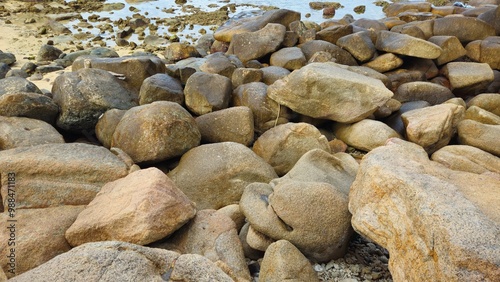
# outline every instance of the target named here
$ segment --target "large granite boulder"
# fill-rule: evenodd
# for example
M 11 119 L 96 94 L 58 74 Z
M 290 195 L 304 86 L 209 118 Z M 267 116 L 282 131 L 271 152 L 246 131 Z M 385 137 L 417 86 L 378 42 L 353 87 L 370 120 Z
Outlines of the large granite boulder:
M 46 122 L 34 119 L 19 117 L 8 117 L 0 116 L 0 132 L 4 133 L 0 137 L 0 150 L 13 149 L 13 148 L 53 143 L 65 143 L 64 139 L 60 133 L 56 129 Z
M 232 86 L 231 79 L 221 75 L 202 72 L 196 72 L 187 79 L 186 85 L 184 91 L 186 107 L 192 112 L 197 115 L 201 115 L 215 111 L 227 108 L 229 104 L 230 96 L 231 98 Z
M 479 174 L 490 172 L 500 174 L 500 158 L 497 157 L 487 152 L 475 147 L 466 145 L 450 145 L 442 148 L 432 154 L 431 159 L 436 162 L 440 163 L 451 169 L 459 171 L 464 171 Z
M 421 58 L 431 59 L 435 59 L 439 57 L 442 53 L 442 49 L 438 46 L 431 42 L 408 35 L 389 31 L 382 31 L 378 34 L 375 46 L 377 50 L 399 54 L 409 56 Z
M 20 209 L 14 212 L 14 217 L 9 216 L 13 213 L 6 212 L 0 214 L 0 219 L 4 222 L 6 227 L 0 233 L 0 239 L 6 243 L 0 247 L 1 260 L 0 261 L 3 269 L 9 278 L 21 274 L 34 268 L 48 261 L 58 255 L 69 251 L 71 247 L 66 240 L 64 236 L 65 232 L 75 220 L 77 216 L 84 208 L 84 206 L 74 206 L 67 205 L 63 206 L 40 209 Z M 13 233 L 15 237 L 11 237 Z
M 285 37 L 286 27 L 280 24 L 269 23 L 263 28 L 257 31 L 238 34 L 234 35 L 232 38 L 227 54 L 234 54 L 244 63 L 245 63 L 251 60 L 260 58 L 272 52 L 276 51 L 283 41 Z
M 391 139 L 386 146 L 374 149 L 364 157 L 349 196 L 349 209 L 352 214 L 352 225 L 357 232 L 388 249 L 390 255 L 389 266 L 394 281 L 417 281 L 426 280 L 430 277 L 437 281 L 495 281 L 499 275 L 500 253 L 498 246 L 498 231 L 500 227 L 500 207 L 496 204 L 500 199 L 500 180 L 493 177 L 449 169 L 440 164 L 429 160 L 427 153 L 418 145 L 398 139 Z
M 333 132 L 336 137 L 354 148 L 365 151 L 369 151 L 377 147 L 384 145 L 389 138 L 401 138 L 401 136 L 394 130 L 384 123 L 376 120 L 365 119 L 353 124 L 345 124 L 339 123 L 334 126 Z
M 117 78 L 105 70 L 89 68 L 85 68 L 74 72 L 63 73 L 55 79 L 52 89 L 54 102 L 60 106 L 61 111 L 57 119 L 57 125 L 62 129 L 78 133 L 85 131 L 93 131 L 100 115 L 111 108 L 128 109 L 136 105 L 136 96 L 126 89 Z
M 16 189 L 16 208 L 43 208 L 64 205 L 87 205 L 94 197 L 105 183 L 127 176 L 132 164 L 127 163 L 104 147 L 78 143 L 68 143 L 66 144 L 49 144 L 30 147 L 22 147 L 8 150 L 0 151 L 1 194 L 4 206 L 8 206 L 8 190 L 9 186 L 8 177 L 9 173 L 15 173 Z
M 22 92 L 35 93 L 42 94 L 41 90 L 33 83 L 24 78 L 15 76 L 10 77 L 4 78 L 0 80 L 0 96 L 7 94 L 17 93 Z
M 268 96 L 280 104 L 284 105 L 297 112 L 311 117 L 327 119 L 345 123 L 351 123 L 362 120 L 372 114 L 379 107 L 385 104 L 393 95 L 380 80 L 374 79 L 348 70 L 334 63 L 312 63 L 298 70 L 296 70 L 286 77 L 277 81 L 268 88 Z
M 12 279 L 13 282 L 44 281 L 64 282 L 69 281 L 81 282 L 116 281 L 168 281 L 205 282 L 214 281 L 229 282 L 234 281 L 212 262 L 203 256 L 192 254 L 184 255 L 171 251 L 145 247 L 118 241 L 106 241 L 95 243 L 88 243 L 74 248 L 68 252 L 58 256 L 34 269 Z
M 183 88 L 181 82 L 177 79 L 172 77 L 167 74 L 163 73 L 158 73 L 146 78 L 143 82 L 140 88 L 139 97 L 139 104 L 142 105 L 150 103 L 157 101 L 168 101 L 175 102 L 182 105 L 184 102 L 184 97 Z
M 436 36 L 453 36 L 457 37 L 460 41 L 465 43 L 476 40 L 481 40 L 489 36 L 496 36 L 495 28 L 489 24 L 483 21 L 473 17 L 442 17 L 444 18 L 435 19 L 433 25 L 433 34 Z
M 151 163 L 158 162 L 179 156 L 200 143 L 201 135 L 194 119 L 189 112 L 177 103 L 165 101 L 159 101 L 152 103 L 132 108 L 125 113 L 116 126 L 113 135 L 111 143 L 111 147 L 118 147 L 127 153 L 135 162 L 140 163 L 146 162 Z
M 485 124 L 469 119 L 467 119 L 460 122 L 457 129 L 458 133 L 458 140 L 460 144 L 473 146 L 500 157 L 500 125 Z
M 12 116 L 25 117 L 42 120 L 51 124 L 55 124 L 59 111 L 59 106 L 49 97 L 41 94 L 30 92 L 21 92 L 6 94 L 0 96 L 0 115 L 5 116 Z
M 141 245 L 148 244 L 168 236 L 178 229 L 196 215 L 195 206 L 175 185 L 161 170 L 154 168 L 138 170 L 118 180 L 105 184 L 96 196 L 78 216 L 76 220 L 66 232 L 65 236 L 70 245 L 75 246 L 91 242 L 116 240 Z
M 277 177 L 272 167 L 250 149 L 242 144 L 231 142 L 224 142 L 220 143 L 202 145 L 192 149 L 183 155 L 177 167 L 167 174 L 175 183 L 190 199 L 196 203 L 197 209 L 218 209 L 227 205 L 238 202 L 246 186 L 254 182 L 261 182 L 266 183 Z

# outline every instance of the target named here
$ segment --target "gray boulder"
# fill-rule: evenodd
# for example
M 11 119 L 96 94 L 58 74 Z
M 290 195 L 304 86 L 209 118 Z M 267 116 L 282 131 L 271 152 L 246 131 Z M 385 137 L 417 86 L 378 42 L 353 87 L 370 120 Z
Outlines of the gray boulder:
M 184 90 L 186 107 L 196 115 L 201 115 L 226 108 L 228 107 L 232 91 L 232 84 L 230 79 L 224 76 L 217 74 L 213 74 L 202 72 L 197 72 L 192 75 L 188 79 Z
M 159 73 L 146 78 L 143 82 L 140 89 L 139 96 L 139 104 L 142 105 L 151 103 L 157 101 L 168 101 L 175 102 L 181 105 L 184 103 L 184 96 L 182 84 L 179 80 L 172 77 L 167 74 Z

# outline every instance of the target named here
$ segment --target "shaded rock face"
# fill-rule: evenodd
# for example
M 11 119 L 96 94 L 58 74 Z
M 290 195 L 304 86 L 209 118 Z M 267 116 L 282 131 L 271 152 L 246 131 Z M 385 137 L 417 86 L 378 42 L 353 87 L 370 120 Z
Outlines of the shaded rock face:
M 65 252 L 69 251 L 71 247 L 64 237 L 64 233 L 74 221 L 79 213 L 83 210 L 84 206 L 62 206 L 58 207 L 39 209 L 21 209 L 16 212 L 15 217 L 16 236 L 15 241 L 16 245 L 7 246 L 0 248 L 1 260 L 2 267 L 9 278 L 15 276 L 8 270 L 12 268 L 9 264 L 10 247 L 15 247 L 15 254 L 16 258 L 15 269 L 15 274 L 18 275 L 30 270 L 48 261 L 54 257 Z M 0 239 L 6 242 L 9 242 L 11 231 L 5 228 L 0 234 Z M 0 218 L 7 223 L 10 218 L 8 213 L 1 213 Z
M 61 134 L 54 128 L 51 125 L 39 120 L 20 117 L 6 117 L 0 116 L 0 132 L 4 133 L 0 137 L 0 150 L 10 149 L 19 147 L 32 146 L 51 143 L 63 143 L 65 142 Z
M 211 210 L 199 210 L 194 219 L 184 226 L 166 241 L 166 247 L 187 254 L 197 254 L 202 255 L 214 262 L 223 262 L 228 266 L 232 273 L 235 281 L 251 281 L 250 274 L 245 259 L 234 220 L 219 211 Z
M 9 172 L 16 172 L 16 205 L 18 209 L 27 208 L 43 208 L 64 205 L 85 205 L 90 202 L 105 183 L 127 176 L 130 166 L 108 150 L 102 147 L 80 143 L 72 143 L 70 144 L 48 144 L 0 151 L 1 191 L 4 206 L 8 206 L 8 185 L 7 176 Z
M 201 72 L 197 72 L 190 76 L 186 83 L 186 86 L 184 90 L 186 107 L 196 115 L 201 115 L 226 108 L 228 107 L 232 89 L 232 84 L 230 79 L 224 76 L 217 74 L 213 74 Z
M 297 112 L 311 117 L 318 118 L 328 119 L 340 122 L 351 123 L 364 119 L 371 114 L 379 107 L 385 104 L 394 94 L 385 87 L 383 83 L 379 80 L 349 71 L 333 63 L 313 63 L 293 72 L 285 78 L 277 81 L 268 88 L 268 96 L 280 104 L 284 105 Z
M 498 233 L 500 222 L 500 208 L 494 203 L 500 200 L 500 180 L 491 177 L 449 169 L 428 159 L 427 153 L 419 146 L 399 139 L 392 139 L 387 145 L 373 150 L 365 156 L 360 166 L 360 170 L 351 188 L 349 208 L 352 214 L 352 224 L 356 231 L 388 249 L 390 256 L 389 265 L 394 281 L 418 281 L 429 277 L 441 281 L 494 281 L 498 275 L 500 251 L 496 246 L 498 242 Z
M 232 39 L 227 53 L 236 55 L 243 63 L 245 63 L 251 60 L 260 58 L 269 53 L 276 51 L 283 41 L 285 37 L 286 27 L 280 24 L 269 23 L 263 28 L 258 31 L 238 34 L 234 35 Z
M 197 209 L 217 209 L 239 201 L 244 190 L 247 185 L 254 182 L 261 182 L 266 183 L 277 177 L 272 167 L 259 157 L 250 149 L 242 144 L 230 142 L 219 143 L 203 145 L 192 149 L 183 155 L 177 167 L 167 174 L 174 182 L 190 199 L 196 203 Z
M 222 281 L 226 282 L 234 281 L 212 262 L 202 256 L 193 254 L 183 255 L 170 251 L 145 247 L 123 242 L 113 241 L 105 241 L 107 242 L 90 243 L 79 246 L 63 254 L 32 270 L 14 278 L 12 281 L 54 281 L 58 282 L 69 281 L 156 281 L 198 281 L 202 282 L 215 281 Z
M 156 168 L 135 171 L 124 178 L 105 184 L 96 196 L 78 216 L 76 220 L 66 232 L 65 237 L 72 246 L 77 246 L 88 242 L 107 241 L 116 240 L 140 245 L 144 245 L 158 240 L 168 236 L 178 229 L 196 214 L 195 206 L 175 185 L 163 172 Z M 140 191 L 137 187 L 141 187 Z
M 150 103 L 157 101 L 168 101 L 175 102 L 181 105 L 184 103 L 184 96 L 183 89 L 182 85 L 180 81 L 166 74 L 160 73 L 151 76 L 145 79 L 142 84 L 140 89 L 139 96 L 139 104 L 142 105 Z
M 280 182 L 275 186 L 263 183 L 254 183 L 247 186 L 241 198 L 240 207 L 253 229 L 264 236 L 276 240 L 284 239 L 289 241 L 311 260 L 322 262 L 341 257 L 345 254 L 351 233 L 350 220 L 351 216 L 347 210 L 347 195 L 330 184 L 323 182 L 310 182 L 289 180 Z
M 0 96 L 7 94 L 11 94 L 23 92 L 34 93 L 42 94 L 41 90 L 33 83 L 24 78 L 15 76 L 10 77 L 4 78 L 0 80 Z
M 57 120 L 57 125 L 62 129 L 77 133 L 84 131 L 93 131 L 100 115 L 111 108 L 128 109 L 137 105 L 136 99 L 133 94 L 121 85 L 118 79 L 106 71 L 98 69 L 85 68 L 75 72 L 63 73 L 55 79 L 52 89 L 53 98 L 55 103 L 58 104 L 61 110 Z
M 50 124 L 54 124 L 59 113 L 59 107 L 51 98 L 41 94 L 26 92 L 6 94 L 0 96 L 0 115 L 5 116 L 13 116 L 24 117 L 42 120 Z
M 321 149 L 330 152 L 329 144 L 327 139 L 317 128 L 310 124 L 304 123 L 286 123 L 288 124 L 279 125 L 264 132 L 256 141 L 253 146 L 253 151 L 271 165 L 279 176 L 286 174 L 295 164 L 300 158 L 304 154 L 310 150 L 315 149 Z
M 200 143 L 201 135 L 198 129 L 195 121 L 191 114 L 177 103 L 165 101 L 160 101 L 149 104 L 135 107 L 127 111 L 116 126 L 112 138 L 111 147 L 117 147 L 125 151 L 136 163 L 153 163 L 179 156 Z
M 115 58 L 100 58 L 92 56 L 80 56 L 72 63 L 72 70 L 76 71 L 83 68 L 95 68 L 113 72 L 122 75 L 126 78 L 124 82 L 128 89 L 133 92 L 136 98 L 140 90 L 141 85 L 146 78 L 158 73 L 165 73 L 166 69 L 165 64 L 156 56 L 119 57 Z
M 291 243 L 285 240 L 280 240 L 271 244 L 266 251 L 262 264 L 259 279 L 266 281 L 283 281 L 287 280 L 300 281 L 319 281 L 316 273 L 312 267 L 308 259 Z
M 96 136 L 99 141 L 103 146 L 107 148 L 111 148 L 111 144 L 114 132 L 118 124 L 127 111 L 127 110 L 112 109 L 105 112 L 99 119 L 96 125 L 95 130 Z

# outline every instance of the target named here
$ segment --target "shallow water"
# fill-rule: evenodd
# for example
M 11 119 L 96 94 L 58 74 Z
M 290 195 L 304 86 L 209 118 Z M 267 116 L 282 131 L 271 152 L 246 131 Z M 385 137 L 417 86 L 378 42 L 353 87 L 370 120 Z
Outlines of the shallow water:
M 300 12 L 302 16 L 302 20 L 306 20 L 320 23 L 326 20 L 322 14 L 322 10 L 314 10 L 309 7 L 309 1 L 295 0 L 258 0 L 254 1 L 242 0 L 221 0 L 217 1 L 199 0 L 189 0 L 183 5 L 191 5 L 195 7 L 200 8 L 204 11 L 214 11 L 225 5 L 232 4 L 236 4 L 236 10 L 229 13 L 229 17 L 232 17 L 253 11 L 258 10 L 257 6 L 271 6 L 288 9 Z M 101 18 L 106 17 L 113 21 L 123 18 L 131 18 L 135 14 L 147 15 L 148 18 L 169 18 L 179 15 L 189 14 L 191 12 L 182 12 L 182 5 L 176 4 L 175 1 L 158 0 L 154 1 L 144 0 L 135 1 L 131 0 L 107 0 L 106 3 L 122 3 L 126 5 L 123 9 L 105 12 L 94 13 L 81 13 L 82 17 L 86 19 L 93 14 L 98 14 Z M 351 14 L 356 19 L 363 18 L 376 19 L 380 19 L 385 16 L 381 7 L 375 5 L 374 0 L 370 1 L 362 0 L 347 0 L 343 1 L 339 1 L 343 7 L 337 9 L 333 19 L 339 19 L 347 14 Z M 200 36 L 199 30 L 202 28 L 207 29 L 215 29 L 215 26 L 203 26 L 195 25 L 185 29 L 177 34 L 182 40 L 193 41 Z M 115 45 L 109 34 L 102 33 L 96 28 L 91 29 L 81 29 L 80 31 L 93 33 L 91 34 L 95 36 L 99 35 L 105 39 L 109 46 Z M 172 34 L 166 26 L 158 25 L 159 27 L 156 34 L 160 36 L 167 36 Z M 366 8 L 364 14 L 358 14 L 352 9 L 363 4 Z M 76 24 L 80 21 L 76 20 L 69 23 L 68 25 L 73 32 L 77 32 Z M 139 43 L 138 37 L 134 34 L 127 40 Z M 174 13 L 167 13 L 165 9 L 174 9 Z M 140 12 L 131 11 L 132 7 L 137 8 Z M 319 2 L 337 2 L 335 1 L 316 1 Z M 146 28 L 146 34 L 150 34 Z M 249 4 L 248 6 L 239 6 Z

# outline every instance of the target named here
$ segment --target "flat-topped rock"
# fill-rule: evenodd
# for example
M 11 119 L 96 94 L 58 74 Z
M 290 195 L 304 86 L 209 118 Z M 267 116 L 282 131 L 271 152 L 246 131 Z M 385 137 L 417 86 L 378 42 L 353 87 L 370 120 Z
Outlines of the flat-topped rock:
M 377 40 L 375 46 L 377 50 L 409 56 L 421 58 L 431 59 L 435 59 L 439 57 L 442 53 L 442 49 L 438 46 L 430 42 L 417 38 L 404 34 L 397 33 L 389 31 L 382 31 L 378 33 Z
M 60 133 L 56 129 L 46 122 L 34 119 L 19 117 L 8 117 L 0 116 L 0 131 L 3 133 L 0 137 L 0 150 L 12 149 L 13 148 L 39 145 L 53 143 L 65 143 L 64 139 Z
M 476 18 L 470 17 L 442 17 L 434 20 L 433 31 L 434 36 L 453 36 L 457 37 L 460 41 L 465 43 L 476 40 L 481 40 L 487 37 L 496 35 L 495 28 L 487 23 L 483 21 Z

